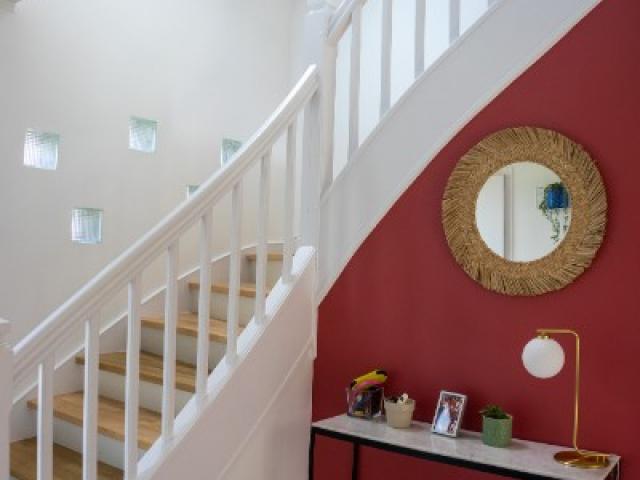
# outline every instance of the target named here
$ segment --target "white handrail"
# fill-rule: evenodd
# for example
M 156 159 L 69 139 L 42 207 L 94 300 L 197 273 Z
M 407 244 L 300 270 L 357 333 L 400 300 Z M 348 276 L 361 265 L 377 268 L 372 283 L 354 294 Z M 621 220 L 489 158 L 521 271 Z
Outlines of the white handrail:
M 122 254 L 50 315 L 37 327 L 14 347 L 13 352 L 15 357 L 14 382 L 20 385 L 30 373 L 47 359 L 70 333 L 81 327 L 83 321 L 123 288 L 153 260 L 164 252 L 183 233 L 206 213 L 215 203 L 232 190 L 245 174 L 273 144 L 303 109 L 318 89 L 319 82 L 316 65 L 311 65 L 286 98 L 258 131 L 235 156 L 233 161 L 213 175 L 189 198 Z

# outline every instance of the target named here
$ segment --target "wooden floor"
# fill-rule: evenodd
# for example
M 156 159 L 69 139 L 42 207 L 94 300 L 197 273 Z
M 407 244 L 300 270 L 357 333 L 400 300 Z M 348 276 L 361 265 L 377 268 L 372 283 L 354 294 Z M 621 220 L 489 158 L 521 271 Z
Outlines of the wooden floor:
M 240 296 L 251 298 L 255 298 L 256 294 L 256 285 L 251 283 L 242 283 L 240 286 Z M 224 294 L 228 295 L 229 291 L 229 287 L 228 283 L 214 283 L 211 287 L 212 292 Z M 189 282 L 189 290 L 199 290 L 200 286 L 199 282 Z M 267 290 L 266 294 L 270 293 Z
M 37 480 L 37 471 L 36 456 L 37 442 L 35 437 L 33 438 L 11 443 L 11 476 L 19 480 Z M 82 458 L 81 454 L 61 446 L 54 444 L 53 457 L 53 480 L 82 480 Z M 98 480 L 121 480 L 124 474 L 119 470 L 103 463 L 98 463 Z
M 123 402 L 100 396 L 98 404 L 98 432 L 103 435 L 120 441 L 124 441 L 125 435 L 124 419 L 125 415 L 125 406 Z M 54 416 L 78 426 L 83 426 L 83 391 L 54 396 Z M 138 444 L 141 449 L 148 449 L 161 434 L 161 414 L 147 409 L 139 408 Z M 37 409 L 37 400 L 30 400 L 27 405 L 32 409 Z
M 163 357 L 147 352 L 140 352 L 140 379 L 154 384 L 163 385 Z M 195 392 L 195 388 L 196 370 L 195 366 L 181 361 L 176 361 L 176 388 L 180 390 L 192 393 Z M 112 353 L 105 353 L 100 355 L 99 368 L 101 370 L 121 375 L 126 375 L 126 352 L 114 352 Z M 76 358 L 76 363 L 84 365 L 84 356 L 79 354 Z
M 179 315 L 177 330 L 178 334 L 194 337 L 198 336 L 198 313 L 184 312 Z M 227 325 L 226 321 L 211 318 L 209 322 L 209 339 L 213 342 L 217 342 L 226 343 L 227 337 Z M 142 317 L 142 325 L 145 327 L 160 330 L 164 330 L 164 317 L 160 316 L 154 317 L 150 316 Z M 239 332 L 242 332 L 242 327 L 240 327 Z

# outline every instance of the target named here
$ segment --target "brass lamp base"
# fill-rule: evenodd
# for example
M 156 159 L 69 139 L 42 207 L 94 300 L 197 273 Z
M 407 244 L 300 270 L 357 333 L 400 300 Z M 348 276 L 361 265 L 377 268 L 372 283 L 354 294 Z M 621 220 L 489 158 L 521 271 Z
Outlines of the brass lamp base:
M 608 455 L 596 452 L 571 450 L 569 451 L 561 451 L 554 455 L 554 459 L 558 462 L 565 465 L 577 468 L 588 469 L 593 469 L 604 468 L 608 466 L 610 462 L 609 463 Z

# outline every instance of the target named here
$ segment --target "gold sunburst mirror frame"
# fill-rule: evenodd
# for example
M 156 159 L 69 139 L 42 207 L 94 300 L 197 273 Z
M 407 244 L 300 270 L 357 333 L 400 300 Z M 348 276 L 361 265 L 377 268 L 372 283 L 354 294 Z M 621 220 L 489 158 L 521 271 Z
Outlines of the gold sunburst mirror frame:
M 591 263 L 603 241 L 607 218 L 607 197 L 602 178 L 594 162 L 582 146 L 555 131 L 531 127 L 518 127 L 499 131 L 483 139 L 461 158 L 448 180 L 442 203 L 442 221 L 447 242 L 455 259 L 468 275 L 487 289 L 507 295 L 534 296 L 558 290 L 573 282 Z M 569 191 L 572 209 L 570 226 L 562 242 L 547 256 L 528 262 L 516 262 L 505 259 L 493 252 L 482 239 L 476 223 L 476 203 L 481 189 L 489 177 L 505 166 L 522 161 L 532 162 L 545 166 L 556 173 Z

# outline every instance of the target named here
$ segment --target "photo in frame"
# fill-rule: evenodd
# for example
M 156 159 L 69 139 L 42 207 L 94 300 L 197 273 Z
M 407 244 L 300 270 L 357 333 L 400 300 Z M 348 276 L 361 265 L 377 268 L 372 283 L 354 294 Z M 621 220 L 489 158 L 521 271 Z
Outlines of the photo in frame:
M 457 436 L 461 425 L 468 396 L 457 393 L 445 391 L 441 391 L 437 405 L 431 430 L 433 433 L 453 437 Z

